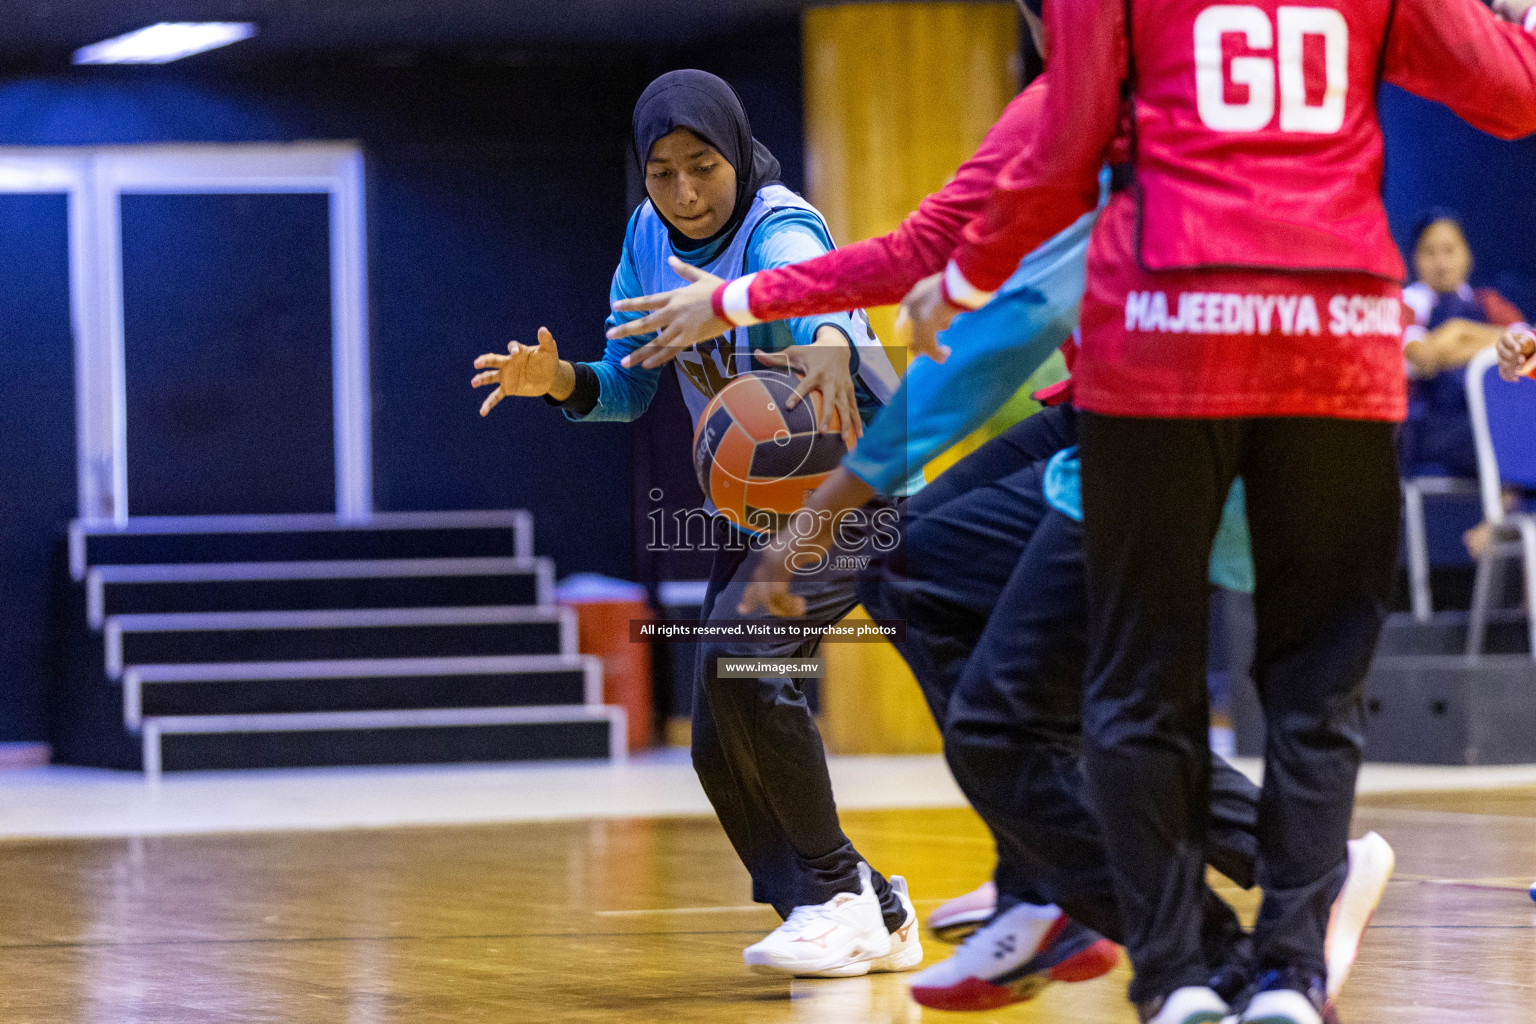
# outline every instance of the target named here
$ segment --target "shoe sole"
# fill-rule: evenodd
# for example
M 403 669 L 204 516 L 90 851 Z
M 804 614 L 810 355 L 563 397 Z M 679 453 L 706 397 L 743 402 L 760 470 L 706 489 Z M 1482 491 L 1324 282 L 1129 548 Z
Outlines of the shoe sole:
M 1385 889 L 1395 869 L 1395 853 L 1389 844 L 1377 834 L 1371 833 L 1364 839 L 1361 849 L 1366 860 L 1358 874 L 1360 881 L 1352 886 L 1348 879 L 1330 915 L 1328 930 L 1329 940 L 1325 945 L 1327 972 L 1327 994 L 1330 1001 L 1336 998 L 1357 959 L 1363 937 L 1384 894 Z M 1352 940 L 1346 945 L 1340 944 L 1338 949 L 1333 939 L 1336 927 L 1340 934 L 1352 934 Z
M 912 948 L 873 961 L 870 968 L 870 973 L 899 973 L 913 970 L 921 966 L 923 959 L 923 951 L 920 945 L 915 944 Z
M 871 972 L 880 961 L 891 958 L 888 953 L 874 956 L 864 956 L 862 949 L 856 949 L 851 955 L 851 959 L 825 967 L 811 968 L 779 965 L 767 962 L 746 962 L 747 968 L 754 973 L 767 976 L 805 978 L 843 978 L 863 976 Z
M 981 1011 L 997 1009 L 1033 999 L 1052 982 L 1076 983 L 1099 978 L 1113 970 L 1119 960 L 1119 948 L 1110 940 L 1100 939 L 1079 952 L 1046 970 L 1028 975 L 1004 985 L 996 985 L 979 978 L 966 978 L 960 984 L 939 988 L 912 988 L 911 993 L 915 1001 L 926 1008 L 954 1011 Z

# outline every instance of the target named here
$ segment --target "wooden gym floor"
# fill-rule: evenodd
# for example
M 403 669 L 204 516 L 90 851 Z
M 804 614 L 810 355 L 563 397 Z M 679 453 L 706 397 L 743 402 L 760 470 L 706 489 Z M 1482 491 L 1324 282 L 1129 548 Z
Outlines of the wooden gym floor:
M 1125 969 L 1094 983 L 1054 986 L 1035 1002 L 986 1015 L 925 1013 L 909 1001 L 899 977 L 793 982 L 755 977 L 740 968 L 740 950 L 777 923 L 771 911 L 749 905 L 745 876 L 712 819 L 674 819 L 223 835 L 188 838 L 0 842 L 0 1022 L 11 1024 L 203 1024 L 228 1021 L 378 1024 L 385 1022 L 675 1022 L 679 1024 L 879 1024 L 945 1021 L 1133 1024 L 1124 999 Z M 1525 891 L 1536 871 L 1536 789 L 1363 799 L 1356 828 L 1381 831 L 1398 849 L 1399 871 L 1373 924 L 1342 1006 L 1346 1022 L 1526 1024 L 1536 1018 L 1536 908 Z M 978 820 L 966 810 L 850 812 L 847 831 L 877 867 L 909 876 L 921 913 L 984 880 L 991 849 Z M 928 941 L 929 962 L 943 957 L 948 947 Z

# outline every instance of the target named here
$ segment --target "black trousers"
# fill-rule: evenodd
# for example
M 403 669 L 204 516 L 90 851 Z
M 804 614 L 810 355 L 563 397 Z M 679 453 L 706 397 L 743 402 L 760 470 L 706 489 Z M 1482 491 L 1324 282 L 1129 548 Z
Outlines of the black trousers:
M 784 918 L 797 906 L 825 903 L 841 892 L 859 892 L 858 864 L 864 859 L 841 830 L 821 739 L 801 681 L 790 677 L 722 678 L 716 668 L 719 657 L 800 658 L 814 655 L 817 641 L 798 643 L 743 639 L 701 642 L 697 652 L 691 747 L 694 768 L 721 824 L 752 879 L 753 900 L 770 904 Z M 768 618 L 763 612 L 744 617 L 737 610 L 753 561 L 740 533 L 719 516 L 713 520 L 714 559 L 701 619 L 737 621 Z M 796 579 L 791 592 L 806 598 L 806 620 L 828 624 L 843 618 L 857 603 L 854 565 L 829 559 L 826 570 Z M 905 912 L 885 877 L 872 869 L 872 880 L 889 930 L 902 925 Z M 867 555 L 864 535 L 856 528 L 839 530 L 841 538 L 860 541 L 833 554 Z M 867 515 L 895 505 L 877 500 L 864 510 Z
M 1136 970 L 1131 996 L 1139 1000 L 1205 981 L 1200 944 L 1211 778 L 1206 685 L 1207 563 L 1224 500 L 1236 474 L 1244 476 L 1256 571 L 1256 649 L 1254 673 L 1267 720 L 1266 773 L 1258 814 L 1259 882 L 1265 893 L 1254 936 L 1259 965 L 1324 974 L 1323 941 L 1329 910 L 1346 873 L 1346 850 L 1364 734 L 1360 692 L 1381 628 L 1397 551 L 1400 496 L 1391 424 L 1304 418 L 1193 420 L 1121 418 L 1081 413 L 1080 422 L 1090 652 L 1084 708 L 1084 761 L 1089 794 L 1102 824 L 1129 952 Z
M 999 856 L 996 880 L 1002 902 L 1056 903 L 1081 922 L 1118 941 L 1123 934 L 1099 825 L 1088 806 L 1079 764 L 1081 694 L 1088 646 L 1081 526 L 1046 503 L 1041 484 L 1046 458 L 1077 440 L 1072 409 L 1058 406 L 1026 420 L 959 463 L 907 503 L 903 544 L 862 577 L 859 595 L 873 616 L 906 620 L 906 637 L 900 645 L 943 732 L 946 757 L 960 786 L 995 835 Z M 1209 844 L 1212 864 L 1245 887 L 1253 883 L 1258 790 L 1246 778 L 1221 761 Z M 1239 930 L 1232 912 L 1212 893 L 1205 932 L 1212 967 L 1228 957 Z

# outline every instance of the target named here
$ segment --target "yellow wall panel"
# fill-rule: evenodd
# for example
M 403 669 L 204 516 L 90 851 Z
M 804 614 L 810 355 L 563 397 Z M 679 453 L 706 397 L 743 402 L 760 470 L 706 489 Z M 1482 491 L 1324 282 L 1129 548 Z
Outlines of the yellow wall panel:
M 1013 3 L 855 3 L 809 9 L 803 18 L 807 196 L 824 214 L 839 245 L 892 231 L 925 196 L 941 187 L 976 148 L 1017 90 L 1019 18 Z M 906 665 L 893 648 L 884 644 L 828 644 L 824 649 L 828 672 L 822 695 L 824 737 L 830 750 L 841 753 L 919 753 L 939 750 L 939 734 Z M 876 332 L 889 344 L 893 337 L 894 308 L 869 310 Z

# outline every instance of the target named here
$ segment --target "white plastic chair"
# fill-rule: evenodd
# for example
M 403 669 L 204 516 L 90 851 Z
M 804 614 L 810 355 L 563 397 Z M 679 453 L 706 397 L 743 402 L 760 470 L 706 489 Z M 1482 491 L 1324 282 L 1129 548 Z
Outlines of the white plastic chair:
M 1425 498 L 1476 494 L 1480 491 L 1478 481 L 1464 478 L 1433 476 L 1420 476 L 1402 479 L 1404 506 L 1404 523 L 1410 591 L 1410 605 L 1413 617 L 1418 623 L 1429 624 L 1434 616 L 1430 580 L 1430 569 L 1425 511 Z
M 1476 662 L 1481 656 L 1499 565 L 1510 558 L 1522 558 L 1532 659 L 1536 659 L 1536 514 L 1505 511 L 1503 493 L 1508 484 L 1536 489 L 1536 381 L 1523 380 L 1513 384 L 1498 378 L 1496 353 L 1491 347 L 1477 354 L 1467 366 L 1466 381 L 1469 407 L 1477 449 L 1479 482 L 1484 518 L 1492 529 L 1492 536 L 1477 565 L 1466 652 L 1467 661 Z

